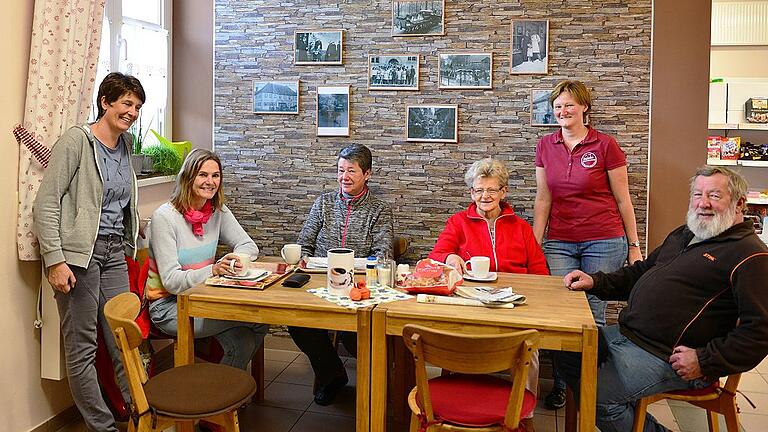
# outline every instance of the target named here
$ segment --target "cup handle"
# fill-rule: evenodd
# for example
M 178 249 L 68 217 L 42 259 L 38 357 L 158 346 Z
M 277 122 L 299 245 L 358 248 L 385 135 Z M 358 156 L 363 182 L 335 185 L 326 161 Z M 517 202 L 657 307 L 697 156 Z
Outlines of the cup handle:
M 285 254 L 284 255 L 285 246 L 282 247 L 284 248 L 281 248 L 280 254 L 284 261 L 286 261 Z
M 465 266 L 466 269 L 469 270 L 471 266 L 470 265 L 471 260 L 468 260 L 464 262 Z

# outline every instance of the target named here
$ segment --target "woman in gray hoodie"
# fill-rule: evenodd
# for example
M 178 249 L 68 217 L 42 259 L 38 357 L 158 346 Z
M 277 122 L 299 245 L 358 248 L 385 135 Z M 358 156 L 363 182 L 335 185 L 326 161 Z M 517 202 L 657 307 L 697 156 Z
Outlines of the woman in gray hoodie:
M 52 149 L 52 156 L 34 203 L 34 221 L 48 281 L 53 288 L 60 315 L 69 383 L 73 398 L 89 430 L 116 432 L 115 420 L 102 397 L 96 373 L 97 324 L 101 325 L 105 342 L 113 362 L 124 399 L 130 399 L 118 350 L 103 313 L 104 304 L 116 295 L 130 290 L 125 255 L 135 257 L 135 248 L 138 232 L 138 215 L 136 207 L 137 189 L 136 177 L 130 163 L 132 137 L 128 130 L 137 118 L 145 97 L 144 89 L 137 78 L 119 73 L 109 73 L 100 85 L 97 98 L 98 118 L 93 124 L 71 127 L 57 140 Z

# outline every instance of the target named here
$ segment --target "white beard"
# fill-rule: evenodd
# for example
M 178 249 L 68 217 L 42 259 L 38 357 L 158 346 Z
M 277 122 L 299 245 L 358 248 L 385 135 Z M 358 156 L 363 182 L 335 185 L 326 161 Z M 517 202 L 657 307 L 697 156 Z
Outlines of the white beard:
M 697 238 L 704 240 L 717 236 L 735 224 L 736 220 L 735 205 L 721 213 L 715 212 L 711 221 L 703 220 L 699 220 L 697 214 L 697 210 L 689 208 L 687 215 L 687 225 Z

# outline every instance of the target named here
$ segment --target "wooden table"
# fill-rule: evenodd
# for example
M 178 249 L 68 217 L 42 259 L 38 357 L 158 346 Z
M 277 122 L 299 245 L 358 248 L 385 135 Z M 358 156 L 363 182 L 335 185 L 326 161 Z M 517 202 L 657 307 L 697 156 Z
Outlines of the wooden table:
M 584 293 L 569 291 L 563 287 L 562 277 L 508 274 L 500 274 L 497 282 L 472 285 L 510 286 L 527 297 L 527 304 L 513 309 L 495 309 L 476 307 L 417 303 L 415 299 L 381 304 L 374 309 L 372 325 L 371 418 L 371 431 L 382 432 L 386 430 L 387 396 L 387 362 L 386 335 L 401 337 L 403 327 L 407 324 L 417 324 L 433 328 L 470 333 L 498 333 L 529 329 L 537 329 L 540 333 L 540 349 L 582 352 L 582 365 L 580 391 L 580 431 L 593 431 L 595 426 L 597 330 Z
M 322 299 L 305 291 L 308 289 L 326 286 L 326 274 L 312 274 L 311 281 L 301 288 L 286 288 L 281 286 L 279 282 L 262 291 L 209 286 L 203 284 L 186 291 L 177 297 L 178 311 L 178 341 L 176 346 L 175 361 L 176 366 L 194 363 L 194 336 L 191 324 L 192 317 L 201 317 L 226 320 L 271 324 L 278 324 L 336 330 L 357 332 L 356 431 L 365 432 L 369 431 L 370 389 L 370 362 L 371 308 L 357 309 L 348 309 Z

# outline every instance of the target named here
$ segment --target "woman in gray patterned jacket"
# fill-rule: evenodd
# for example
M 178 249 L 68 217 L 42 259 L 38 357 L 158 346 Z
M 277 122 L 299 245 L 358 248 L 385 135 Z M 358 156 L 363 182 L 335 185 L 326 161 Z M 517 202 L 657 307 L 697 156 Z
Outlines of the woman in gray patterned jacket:
M 317 198 L 299 235 L 298 243 L 302 245 L 302 255 L 307 256 L 326 257 L 329 249 L 341 247 L 353 249 L 358 257 L 374 255 L 381 259 L 391 258 L 393 250 L 393 222 L 392 211 L 389 205 L 371 194 L 367 185 L 372 173 L 372 156 L 368 147 L 358 144 L 353 144 L 341 149 L 337 159 L 337 175 L 339 190 L 325 193 Z M 288 327 L 295 344 L 308 356 L 317 379 L 317 386 L 314 401 L 319 405 L 328 405 L 333 402 L 337 392 L 347 384 L 348 378 L 344 366 L 330 341 L 326 330 L 295 327 Z M 345 347 L 352 355 L 356 353 L 356 334 L 343 332 L 342 339 Z

